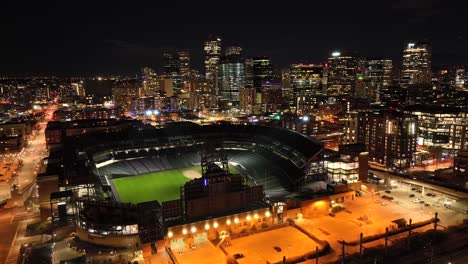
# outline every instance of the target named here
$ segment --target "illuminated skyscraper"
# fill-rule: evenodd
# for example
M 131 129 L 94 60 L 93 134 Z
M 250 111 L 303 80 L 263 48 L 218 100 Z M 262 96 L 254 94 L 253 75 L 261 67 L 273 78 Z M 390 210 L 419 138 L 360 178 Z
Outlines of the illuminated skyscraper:
M 220 58 L 221 52 L 221 38 L 210 35 L 208 40 L 206 41 L 204 46 L 205 58 L 205 75 L 213 95 L 218 95 L 218 86 L 217 82 L 218 66 Z
M 403 88 L 407 88 L 409 85 L 418 84 L 430 84 L 432 75 L 431 72 L 431 45 L 427 42 L 416 42 L 414 43 L 409 43 L 403 52 L 403 60 L 401 76 L 400 83 Z
M 357 59 L 353 56 L 347 55 L 343 55 L 339 52 L 333 52 L 331 57 L 328 59 L 327 78 L 328 91 L 327 91 L 329 95 L 351 95 L 354 93 L 355 79 L 356 81 Z
M 460 66 L 456 66 L 453 70 L 453 87 L 460 90 L 464 89 L 465 85 L 466 72 L 464 67 Z
M 180 75 L 184 81 L 188 81 L 191 75 L 190 62 L 190 54 L 188 50 L 178 50 L 177 52 L 179 63 L 179 71 Z
M 148 67 L 144 67 L 142 70 L 143 88 L 143 95 L 146 96 L 154 96 L 159 90 L 159 82 L 158 77 L 156 73 L 152 68 Z
M 230 47 L 226 47 L 225 54 L 225 56 L 236 55 L 241 55 L 242 49 L 241 47 L 237 46 L 228 46 Z
M 357 78 L 362 79 L 363 83 L 363 87 L 362 96 L 356 96 L 359 97 L 364 97 L 369 99 L 372 101 L 381 101 L 381 91 L 389 87 L 392 83 L 392 61 L 384 59 L 366 59 L 363 63 L 363 68 Z M 358 91 L 355 92 L 358 93 Z
M 272 82 L 273 80 L 273 67 L 271 61 L 268 57 L 256 57 L 254 58 L 253 59 L 253 86 L 259 88 L 257 87 L 261 87 L 263 83 L 268 82 Z
M 242 49 L 239 47 L 231 47 L 226 50 L 226 54 L 221 59 L 219 64 L 218 79 L 219 90 L 220 100 L 220 106 L 226 108 L 235 107 L 239 106 L 239 89 L 245 87 L 245 78 L 244 65 L 243 60 L 240 53 Z
M 322 85 L 324 80 L 323 69 L 323 65 L 303 64 L 292 64 L 289 71 L 289 77 L 291 85 L 292 86 L 296 109 L 300 112 L 308 112 L 311 108 L 312 97 L 318 94 L 322 93 Z
M 245 69 L 245 87 L 253 87 L 253 59 L 249 58 L 250 59 L 245 59 L 244 63 Z

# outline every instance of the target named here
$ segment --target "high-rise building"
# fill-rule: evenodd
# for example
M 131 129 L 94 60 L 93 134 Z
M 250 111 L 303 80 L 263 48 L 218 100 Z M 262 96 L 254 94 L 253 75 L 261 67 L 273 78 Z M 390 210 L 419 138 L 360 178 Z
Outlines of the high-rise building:
M 226 47 L 225 54 L 225 56 L 237 55 L 241 55 L 242 49 L 241 47 L 237 46 L 228 46 L 230 47 Z
M 210 35 L 204 46 L 205 58 L 205 75 L 210 87 L 212 95 L 218 96 L 218 80 L 217 76 L 218 72 L 218 66 L 221 54 L 221 38 Z
M 420 42 L 409 43 L 403 52 L 403 57 L 402 70 L 401 74 L 400 83 L 403 88 L 408 88 L 409 85 L 420 84 L 430 84 L 432 79 L 431 68 L 431 47 L 429 43 L 420 41 Z
M 220 101 L 220 107 L 226 108 L 235 107 L 239 106 L 239 89 L 245 87 L 245 76 L 244 65 L 243 60 L 240 53 L 242 48 L 238 47 L 230 47 L 226 52 L 225 56 L 221 57 L 219 64 L 218 77 L 218 81 Z
M 174 88 L 173 84 L 174 84 L 173 80 L 169 78 L 159 79 L 159 93 L 166 97 L 170 97 L 174 95 Z
M 453 86 L 454 88 L 459 90 L 463 90 L 465 86 L 465 82 L 466 72 L 464 67 L 462 66 L 455 66 L 457 67 L 453 67 Z
M 329 95 L 339 95 L 337 96 L 346 95 L 353 95 L 354 93 L 357 65 L 357 61 L 356 57 L 339 53 L 341 52 L 333 52 L 331 57 L 328 59 L 327 68 L 327 91 Z
M 309 111 L 312 107 L 311 103 L 314 96 L 322 93 L 322 85 L 324 80 L 323 67 L 322 65 L 306 64 L 291 64 L 289 72 L 289 77 L 291 85 L 293 89 L 294 98 L 295 102 L 295 106 L 298 111 L 302 113 L 309 113 Z
M 257 57 L 253 58 L 252 66 L 253 74 L 253 87 L 262 87 L 262 84 L 266 82 L 272 82 L 273 80 L 273 67 L 270 59 L 267 57 L 261 56 L 263 57 Z
M 211 89 L 208 82 L 205 80 L 191 80 L 188 86 L 189 96 L 189 100 L 188 105 L 190 110 L 207 109 L 217 107 L 216 102 L 216 97 L 211 94 Z
M 158 77 L 156 73 L 152 68 L 148 67 L 144 67 L 142 70 L 143 88 L 143 95 L 148 96 L 154 96 L 159 90 L 159 82 Z
M 283 99 L 286 104 L 290 107 L 296 107 L 293 88 L 292 87 L 292 82 L 290 76 L 290 68 L 284 68 L 286 69 L 282 69 L 281 74 L 282 94 Z
M 358 115 L 358 122 L 359 132 L 357 135 L 359 143 L 364 143 L 369 153 L 369 160 L 381 164 L 390 168 L 398 169 L 402 169 L 410 167 L 413 161 L 416 150 L 416 116 L 402 113 L 403 112 L 360 112 Z
M 250 114 L 256 113 L 256 107 L 257 103 L 256 101 L 257 91 L 256 93 L 257 88 L 249 87 L 245 87 L 247 88 L 241 88 L 240 91 L 240 103 L 239 107 L 241 111 Z
M 249 58 L 247 59 L 245 59 L 244 63 L 245 81 L 245 87 L 253 87 L 253 59 Z
M 179 54 L 175 52 L 166 52 L 163 54 L 164 66 L 164 74 L 165 78 L 169 78 L 173 80 L 173 82 L 174 90 L 178 92 L 179 91 L 183 88 L 183 82 L 181 74 L 181 63 L 179 59 Z
M 179 63 L 179 71 L 180 75 L 184 81 L 188 81 L 189 80 L 191 76 L 190 61 L 190 54 L 188 50 L 177 50 L 177 52 Z
M 381 94 L 382 90 L 388 88 L 392 83 L 392 61 L 385 59 L 367 59 L 363 61 L 362 74 L 357 76 L 358 80 L 362 79 L 363 83 L 363 91 L 361 91 L 361 95 L 356 97 L 364 97 L 370 100 L 379 102 L 381 99 Z M 357 88 L 356 89 L 356 93 L 358 93 Z
M 358 112 L 349 112 L 345 114 L 345 120 L 344 118 L 345 123 L 344 130 L 343 144 L 353 144 L 358 143 Z

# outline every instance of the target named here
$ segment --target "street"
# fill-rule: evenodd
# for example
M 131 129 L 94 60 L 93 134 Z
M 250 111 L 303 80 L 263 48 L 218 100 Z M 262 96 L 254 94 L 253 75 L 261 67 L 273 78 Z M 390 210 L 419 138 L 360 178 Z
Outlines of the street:
M 34 223 L 39 215 L 35 211 L 35 207 L 31 203 L 27 202 L 31 197 L 37 195 L 37 190 L 35 187 L 36 177 L 39 172 L 41 160 L 46 156 L 45 131 L 47 124 L 51 117 L 53 112 L 57 109 L 57 105 L 52 105 L 46 111 L 46 115 L 44 120 L 38 123 L 38 129 L 33 131 L 28 144 L 21 153 L 15 157 L 11 158 L 11 166 L 18 167 L 19 160 L 22 160 L 23 165 L 17 172 L 15 177 L 10 180 L 10 186 L 16 185 L 16 189 L 12 193 L 12 198 L 4 208 L 0 209 L 0 263 L 15 263 L 19 253 L 19 248 L 21 244 L 38 238 L 30 237 L 25 237 L 27 224 Z

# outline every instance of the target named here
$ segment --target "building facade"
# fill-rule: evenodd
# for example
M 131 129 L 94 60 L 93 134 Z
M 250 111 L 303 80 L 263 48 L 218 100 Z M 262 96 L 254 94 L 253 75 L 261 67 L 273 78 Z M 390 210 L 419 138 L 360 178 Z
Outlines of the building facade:
M 270 59 L 267 57 L 261 56 L 263 57 L 257 57 L 253 58 L 252 65 L 253 76 L 252 77 L 253 87 L 262 87 L 263 82 L 264 83 L 271 82 L 273 81 L 273 67 Z
M 357 97 L 367 98 L 373 102 L 380 102 L 382 90 L 387 89 L 392 83 L 392 61 L 384 59 L 366 59 L 363 64 L 362 75 L 358 75 L 358 79 L 362 79 L 363 85 L 362 84 L 363 90 L 359 91 L 356 89 Z
M 218 83 L 220 100 L 219 103 L 220 107 L 223 108 L 239 107 L 239 100 L 240 102 L 239 93 L 240 89 L 245 87 L 245 78 L 244 61 L 241 56 L 241 47 L 230 47 L 226 50 L 226 54 L 221 58 L 219 63 L 218 78 Z
M 218 68 L 219 62 L 221 55 L 221 39 L 218 37 L 210 36 L 208 40 L 206 41 L 204 46 L 205 58 L 204 62 L 205 64 L 205 77 L 208 82 L 211 89 L 211 94 L 218 96 Z
M 290 66 L 289 77 L 291 85 L 293 90 L 295 105 L 297 112 L 304 114 L 309 114 L 313 108 L 313 97 L 323 92 L 324 77 L 322 65 L 304 64 L 294 64 Z
M 403 88 L 408 88 L 408 86 L 415 84 L 430 84 L 432 76 L 431 69 L 431 47 L 429 43 L 421 41 L 419 42 L 409 43 L 403 51 L 403 59 L 400 83 Z
M 356 57 L 348 55 L 342 54 L 339 52 L 333 52 L 331 57 L 329 57 L 327 65 L 327 91 L 329 95 L 342 96 L 348 96 L 354 94 L 354 90 L 356 78 L 357 62 Z
M 159 82 L 158 77 L 156 73 L 152 68 L 148 67 L 144 67 L 142 70 L 142 74 L 143 90 L 141 95 L 140 96 L 146 95 L 147 96 L 154 96 L 159 90 Z
M 358 140 L 359 143 L 364 143 L 369 154 L 369 161 L 383 165 L 393 169 L 402 169 L 410 167 L 414 159 L 414 155 L 416 151 L 416 141 L 417 137 L 416 128 L 416 116 L 405 114 L 401 112 L 360 112 L 358 115 L 358 127 L 359 125 Z

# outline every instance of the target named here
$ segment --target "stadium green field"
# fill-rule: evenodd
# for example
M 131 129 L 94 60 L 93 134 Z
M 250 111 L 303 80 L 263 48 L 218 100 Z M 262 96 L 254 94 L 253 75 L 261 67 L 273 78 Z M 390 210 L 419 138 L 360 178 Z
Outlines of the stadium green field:
M 180 187 L 192 179 L 195 178 L 201 177 L 201 167 L 199 166 L 155 172 L 143 175 L 119 178 L 112 180 L 116 188 L 122 202 L 137 204 L 143 202 L 158 200 L 160 203 L 163 202 L 178 199 L 180 198 Z M 228 167 L 232 173 L 238 173 L 237 169 L 233 166 Z

